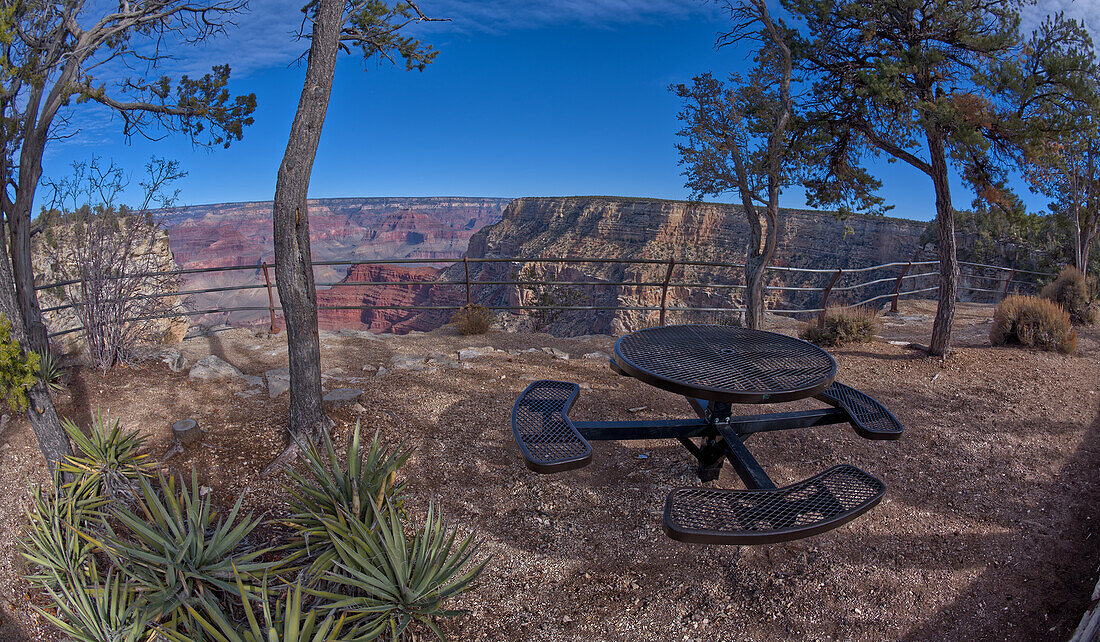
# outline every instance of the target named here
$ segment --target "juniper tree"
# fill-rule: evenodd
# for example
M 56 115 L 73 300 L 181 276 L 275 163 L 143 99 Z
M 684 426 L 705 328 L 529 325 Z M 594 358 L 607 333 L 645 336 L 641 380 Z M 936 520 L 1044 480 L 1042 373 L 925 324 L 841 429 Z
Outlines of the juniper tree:
M 255 107 L 254 95 L 232 97 L 227 89 L 229 66 L 216 66 L 202 78 L 155 76 L 170 44 L 189 45 L 221 33 L 232 16 L 244 7 L 244 0 L 213 2 L 178 0 L 142 0 L 111 5 L 80 0 L 10 0 L 0 10 L 0 163 L 0 205 L 10 237 L 0 260 L 0 300 L 12 308 L 13 322 L 23 345 L 44 355 L 49 346 L 35 291 L 31 252 L 31 210 L 42 172 L 42 156 L 49 141 L 72 132 L 66 129 L 75 110 L 96 103 L 122 119 L 124 136 L 180 131 L 198 145 L 227 145 L 241 137 Z M 31 402 L 28 413 L 47 461 L 51 464 L 71 451 L 46 389 L 36 385 L 30 392 Z
M 1046 78 L 1028 72 L 1046 73 L 1052 69 L 1026 66 L 1035 53 L 1023 48 L 1014 0 L 784 0 L 784 6 L 803 23 L 804 32 L 791 43 L 804 72 L 811 76 L 814 104 L 807 109 L 806 143 L 812 151 L 804 157 L 811 172 L 805 182 L 812 204 L 835 204 L 852 194 L 837 184 L 859 171 L 867 157 L 884 154 L 892 161 L 902 161 L 929 177 L 934 194 L 940 265 L 939 301 L 930 342 L 931 355 L 945 355 L 949 349 L 959 279 L 950 178 L 954 168 L 979 195 L 996 199 L 1005 169 L 1028 139 L 1033 107 L 1046 99 Z
M 376 57 L 391 64 L 402 59 L 407 70 L 421 70 L 434 59 L 436 52 L 413 37 L 402 34 L 409 25 L 428 20 L 413 2 L 390 3 L 383 0 L 314 0 L 303 8 L 309 32 L 300 34 L 311 39 L 304 83 L 285 153 L 278 172 L 273 215 L 277 285 L 286 324 L 291 381 L 289 428 L 295 439 L 309 439 L 330 422 L 322 410 L 320 357 L 315 284 L 311 261 L 307 196 L 311 173 L 328 107 L 338 54 L 357 47 L 366 61 Z

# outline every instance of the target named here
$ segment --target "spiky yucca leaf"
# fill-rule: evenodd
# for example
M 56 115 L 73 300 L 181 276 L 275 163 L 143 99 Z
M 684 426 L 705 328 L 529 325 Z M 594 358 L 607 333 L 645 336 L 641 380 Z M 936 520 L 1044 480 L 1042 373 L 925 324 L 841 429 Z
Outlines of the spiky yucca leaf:
M 111 497 L 125 496 L 132 498 L 135 494 L 135 482 L 142 477 L 153 475 L 154 463 L 144 448 L 145 438 L 136 432 L 123 432 L 119 420 L 107 420 L 97 411 L 94 416 L 88 436 L 72 420 L 64 419 L 62 424 L 67 434 L 81 454 L 68 457 L 60 465 L 62 471 L 94 482 L 101 493 Z
M 61 382 L 62 372 L 58 358 L 54 355 L 52 351 L 47 350 L 44 354 L 39 354 L 39 359 L 38 378 L 50 391 L 55 393 L 62 391 L 62 386 Z
M 443 604 L 446 600 L 467 590 L 484 569 L 488 560 L 472 561 L 478 547 L 471 535 L 456 543 L 457 531 L 448 527 L 442 513 L 434 503 L 430 504 L 424 524 L 410 540 L 406 538 L 401 514 L 388 499 L 379 507 L 371 506 L 372 520 L 361 520 L 346 514 L 321 519 L 338 558 L 325 578 L 337 588 L 331 591 L 309 590 L 327 601 L 322 607 L 348 613 L 348 622 L 373 628 L 382 627 L 389 639 L 401 639 L 408 634 L 410 625 L 419 623 L 427 627 L 443 640 L 443 635 L 434 622 L 437 618 L 456 615 L 461 611 L 447 610 Z
M 294 483 L 286 487 L 295 500 L 292 506 L 293 513 L 287 521 L 296 531 L 297 537 L 288 547 L 288 558 L 294 560 L 303 557 L 309 560 L 307 577 L 317 578 L 330 568 L 337 555 L 327 535 L 323 520 L 346 514 L 366 523 L 373 519 L 374 509 L 386 498 L 400 507 L 404 483 L 396 480 L 397 470 L 406 463 L 412 452 L 401 443 L 391 449 L 382 442 L 380 434 L 376 432 L 366 452 L 360 449 L 360 426 L 357 422 L 349 438 L 344 459 L 346 466 L 342 466 L 328 432 L 323 430 L 321 450 L 311 444 L 302 447 L 307 470 L 305 475 L 289 471 Z
M 57 587 L 57 578 L 76 573 L 87 565 L 90 558 L 96 549 L 95 545 L 79 534 L 88 522 L 98 519 L 100 508 L 109 501 L 99 495 L 94 482 L 81 480 L 63 486 L 60 471 L 55 469 L 53 476 L 53 487 L 44 491 L 42 487 L 37 486 L 32 489 L 32 503 L 26 514 L 29 526 L 22 544 L 22 555 L 31 564 L 31 571 L 26 577 L 33 584 L 40 588 Z
M 321 613 L 316 609 L 305 611 L 303 607 L 303 590 L 300 583 L 294 583 L 278 594 L 268 586 L 268 577 L 264 577 L 257 595 L 250 596 L 238 574 L 237 579 L 245 621 L 239 622 L 228 616 L 218 602 L 205 599 L 200 600 L 201 609 L 189 604 L 187 608 L 193 619 L 209 637 L 217 642 L 369 642 L 377 638 L 384 630 L 368 631 L 357 629 L 345 629 L 345 617 L 330 611 L 320 620 Z M 174 642 L 190 642 L 191 638 L 184 636 L 177 632 L 166 632 L 167 637 Z M 253 607 L 257 601 L 261 609 L 259 618 Z
M 110 523 L 103 521 L 107 535 L 100 539 L 84 535 L 101 547 L 126 576 L 127 581 L 143 595 L 149 615 L 153 620 L 182 623 L 184 629 L 191 630 L 187 605 L 200 598 L 218 599 L 237 594 L 241 585 L 233 581 L 236 567 L 247 579 L 259 577 L 276 567 L 278 563 L 258 560 L 268 549 L 247 549 L 242 542 L 262 520 L 249 515 L 238 519 L 242 496 L 225 518 L 219 519 L 208 498 L 201 496 L 196 473 L 192 471 L 191 485 L 182 482 L 176 489 L 175 479 L 158 475 L 159 490 L 144 478 L 138 478 L 141 494 L 138 503 L 138 514 L 119 504 L 112 505 L 113 518 L 126 529 L 125 536 L 120 535 Z M 243 585 L 246 590 L 254 590 L 250 585 Z
M 72 640 L 76 642 L 137 642 L 145 638 L 149 629 L 144 613 L 144 606 L 140 595 L 126 584 L 120 576 L 109 571 L 103 581 L 94 560 L 86 566 L 86 570 L 82 574 L 56 577 L 56 587 L 46 586 L 46 590 L 53 600 L 57 608 L 56 614 L 35 604 L 31 606 Z

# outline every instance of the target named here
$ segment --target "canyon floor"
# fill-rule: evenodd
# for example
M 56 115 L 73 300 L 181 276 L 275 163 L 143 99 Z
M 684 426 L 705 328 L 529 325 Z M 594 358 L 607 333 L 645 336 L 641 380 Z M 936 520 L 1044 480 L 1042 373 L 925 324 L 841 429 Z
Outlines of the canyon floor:
M 849 524 L 812 539 L 744 548 L 682 544 L 665 537 L 660 524 L 665 497 L 673 487 L 698 484 L 691 456 L 675 442 L 597 442 L 590 467 L 546 477 L 527 470 L 509 429 L 511 403 L 532 379 L 552 378 L 585 384 L 571 416 L 580 419 L 672 418 L 691 415 L 685 400 L 612 372 L 598 352 L 611 353 L 612 337 L 561 338 L 498 332 L 467 338 L 449 330 L 380 339 L 357 332 L 322 333 L 325 388 L 363 388 L 359 403 L 333 409 L 338 444 L 356 422 L 390 440 L 406 439 L 416 452 L 403 471 L 415 516 L 435 497 L 462 532 L 476 532 L 491 563 L 475 589 L 452 604 L 469 612 L 446 623 L 445 630 L 455 640 L 1066 640 L 1078 623 L 1100 569 L 1100 417 L 1100 330 L 1083 329 L 1073 356 L 987 345 L 989 306 L 964 305 L 957 320 L 956 349 L 948 360 L 930 359 L 888 340 L 926 343 L 933 305 L 913 301 L 885 321 L 880 341 L 834 350 L 841 380 L 875 396 L 897 414 L 907 431 L 897 442 L 866 442 L 845 425 L 755 436 L 748 445 L 778 484 L 790 483 L 846 461 L 880 477 L 889 488 L 881 505 Z M 206 432 L 202 443 L 168 460 L 173 471 L 196 470 L 221 505 L 228 506 L 242 492 L 249 510 L 279 513 L 288 498 L 281 473 L 262 479 L 260 472 L 283 449 L 287 394 L 270 400 L 266 390 L 243 384 L 195 384 L 157 360 L 104 374 L 75 368 L 58 402 L 62 413 L 86 424 L 97 408 L 145 435 L 158 458 L 170 448 L 169 424 L 179 418 L 194 417 Z M 13 642 L 54 639 L 54 633 L 29 609 L 17 551 L 30 484 L 48 480 L 33 434 L 25 419 L 17 418 L 0 434 L 0 639 Z M 188 360 L 215 353 L 252 376 L 286 365 L 285 335 L 261 337 L 240 329 L 188 340 L 179 347 Z M 498 351 L 459 361 L 458 350 L 486 345 Z M 742 484 L 727 465 L 715 486 L 737 488 Z M 540 348 L 555 348 L 571 355 L 565 360 Z M 808 408 L 811 400 L 774 409 Z

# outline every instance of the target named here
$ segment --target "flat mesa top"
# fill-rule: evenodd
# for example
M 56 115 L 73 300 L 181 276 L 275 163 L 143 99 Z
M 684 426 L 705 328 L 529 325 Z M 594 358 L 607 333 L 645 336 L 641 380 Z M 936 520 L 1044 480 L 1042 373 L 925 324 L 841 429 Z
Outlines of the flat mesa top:
M 633 377 L 660 388 L 688 396 L 720 402 L 739 403 L 773 403 L 805 398 L 823 391 L 835 379 L 836 363 L 828 353 L 813 344 L 777 333 L 720 325 L 675 325 L 644 329 L 622 337 L 615 344 L 615 358 L 620 368 Z

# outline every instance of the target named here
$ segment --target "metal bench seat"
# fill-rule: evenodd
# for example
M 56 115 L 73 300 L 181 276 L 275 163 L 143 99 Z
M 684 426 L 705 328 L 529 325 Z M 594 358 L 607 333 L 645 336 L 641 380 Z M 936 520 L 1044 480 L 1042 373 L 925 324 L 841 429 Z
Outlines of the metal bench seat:
M 877 504 L 885 494 L 885 485 L 879 479 L 851 465 L 843 464 L 831 468 L 810 478 L 782 488 L 739 490 L 687 487 L 674 489 L 667 498 L 664 515 L 664 530 L 672 539 L 692 543 L 749 545 L 781 542 L 807 537 L 833 529 L 859 516 Z
M 815 398 L 840 408 L 848 413 L 850 423 L 859 435 L 867 439 L 878 440 L 897 440 L 903 432 L 903 427 L 893 414 L 875 399 L 864 393 L 834 380 L 823 392 L 818 394 Z
M 575 383 L 546 380 L 531 382 L 514 404 L 511 421 L 514 437 L 524 456 L 527 467 L 538 473 L 553 473 L 583 467 L 590 463 L 592 452 L 591 446 L 577 430 L 567 415 L 579 392 L 579 386 Z

